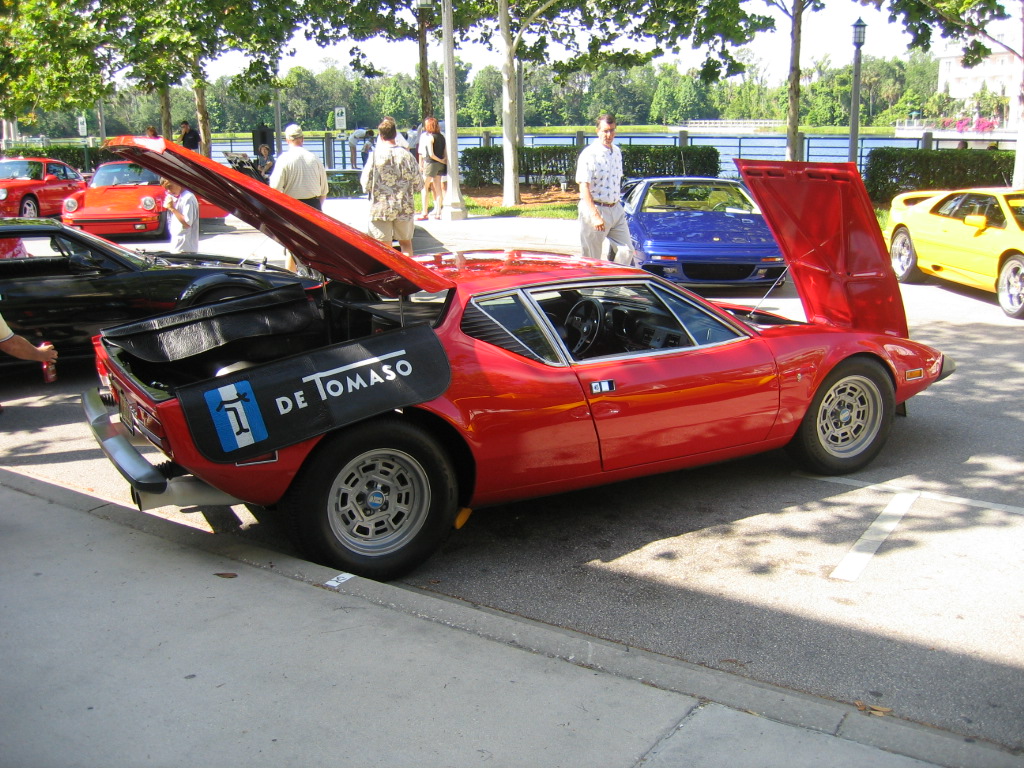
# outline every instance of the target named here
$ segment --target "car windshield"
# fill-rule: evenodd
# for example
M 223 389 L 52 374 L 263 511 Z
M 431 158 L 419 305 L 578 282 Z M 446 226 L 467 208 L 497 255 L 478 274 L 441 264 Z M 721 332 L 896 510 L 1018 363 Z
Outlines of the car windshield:
M 91 187 L 136 185 L 156 185 L 160 182 L 158 176 L 153 172 L 135 164 L 118 163 L 101 165 L 97 170 L 90 184 Z
M 38 180 L 42 180 L 43 170 L 43 165 L 40 161 L 22 160 L 4 160 L 0 162 L 0 179 L 7 180 L 17 179 Z
M 1019 228 L 1024 229 L 1024 194 L 1013 194 L 1011 195 L 1006 195 L 1004 199 L 1012 214 Z
M 681 181 L 661 181 L 652 183 L 648 189 L 643 205 L 643 212 L 676 211 L 720 211 L 746 213 L 756 212 L 756 205 L 739 185 Z
M 152 257 L 101 238 L 96 237 L 85 231 L 75 230 L 74 237 L 88 245 L 94 247 L 100 251 L 112 252 L 122 259 L 140 268 L 146 268 L 152 265 L 156 259 Z

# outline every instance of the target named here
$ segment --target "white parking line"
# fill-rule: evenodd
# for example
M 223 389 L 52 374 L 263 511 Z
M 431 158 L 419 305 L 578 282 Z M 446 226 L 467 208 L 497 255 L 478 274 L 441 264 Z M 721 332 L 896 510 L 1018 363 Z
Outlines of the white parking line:
M 864 483 L 851 478 L 817 475 L 801 472 L 793 472 L 795 476 L 807 479 L 818 480 L 846 486 L 892 493 L 896 495 L 855 544 L 829 576 L 838 580 L 855 581 L 866 567 L 881 545 L 892 532 L 909 509 L 918 498 L 1005 512 L 1024 516 L 1024 507 L 1019 507 L 912 489 L 890 483 Z
M 851 478 L 827 476 L 823 476 L 800 472 L 795 472 L 794 475 L 803 478 L 823 481 L 860 488 L 866 488 L 894 493 L 917 493 L 921 498 L 931 500 L 1011 513 L 1011 514 L 1024 515 L 1024 507 L 1014 506 L 953 496 L 909 488 L 890 483 L 864 483 Z
M 887 539 L 919 496 L 918 492 L 904 492 L 896 495 L 868 528 L 830 575 L 831 578 L 848 581 L 854 581 L 859 577 L 883 542 Z

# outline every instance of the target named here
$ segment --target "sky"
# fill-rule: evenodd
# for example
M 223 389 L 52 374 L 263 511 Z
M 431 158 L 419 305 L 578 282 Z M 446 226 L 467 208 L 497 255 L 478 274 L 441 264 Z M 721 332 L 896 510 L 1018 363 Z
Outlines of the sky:
M 906 57 L 909 39 L 899 23 L 889 23 L 887 13 L 849 1 L 834 0 L 822 11 L 805 13 L 801 53 L 801 66 L 805 68 L 827 56 L 834 67 L 852 62 L 854 53 L 852 24 L 860 17 L 867 25 L 863 55 L 882 58 Z M 769 85 L 776 86 L 785 83 L 789 66 L 789 21 L 779 13 L 768 8 L 759 0 L 750 3 L 751 11 L 776 17 L 777 31 L 760 33 L 748 47 L 760 61 Z M 402 42 L 369 41 L 360 45 L 371 61 L 388 63 L 380 67 L 388 72 L 414 74 L 418 58 L 418 49 L 415 41 Z M 282 73 L 297 65 L 315 72 L 325 69 L 329 60 L 345 64 L 351 43 L 321 49 L 303 39 L 295 39 L 296 55 L 282 60 Z M 501 56 L 481 46 L 456 49 L 456 56 L 472 65 L 474 73 L 486 65 L 500 66 Z M 209 65 L 207 75 L 212 79 L 236 73 L 241 69 L 241 54 L 230 54 Z M 665 57 L 666 62 L 679 61 L 684 69 L 697 66 L 704 58 L 704 52 L 688 50 L 682 55 Z M 432 44 L 427 52 L 429 61 L 440 61 L 442 52 L 439 44 Z

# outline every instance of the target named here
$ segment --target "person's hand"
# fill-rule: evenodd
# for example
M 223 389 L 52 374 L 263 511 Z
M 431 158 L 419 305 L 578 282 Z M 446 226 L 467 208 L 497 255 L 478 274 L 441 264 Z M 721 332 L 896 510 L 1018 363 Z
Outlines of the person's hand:
M 169 210 L 174 210 L 175 208 L 176 199 L 173 195 L 167 194 L 164 200 L 164 207 Z
M 38 346 L 39 360 L 43 362 L 51 363 L 56 362 L 58 355 L 57 351 L 51 343 L 47 342 Z
M 605 228 L 605 223 L 603 218 L 599 211 L 595 210 L 592 221 L 595 230 L 599 231 L 603 231 Z

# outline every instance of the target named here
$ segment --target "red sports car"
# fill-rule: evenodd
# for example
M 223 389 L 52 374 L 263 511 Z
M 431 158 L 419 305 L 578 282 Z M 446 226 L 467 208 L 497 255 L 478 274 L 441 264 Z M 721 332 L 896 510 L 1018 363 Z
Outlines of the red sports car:
M 932 348 L 910 341 L 898 286 L 869 200 L 853 164 L 741 163 L 741 170 L 785 253 L 809 321 L 799 322 L 742 307 L 714 305 L 648 272 L 586 259 L 510 250 L 457 253 L 412 259 L 247 177 L 177 147 L 121 138 L 111 148 L 145 167 L 183 183 L 273 236 L 305 263 L 330 279 L 319 290 L 287 287 L 106 330 L 94 340 L 102 388 L 82 395 L 87 417 L 103 449 L 131 484 L 141 509 L 170 505 L 251 503 L 276 506 L 292 518 L 300 544 L 312 559 L 372 578 L 393 578 L 423 562 L 472 509 L 784 448 L 810 471 L 829 474 L 858 471 L 882 451 L 896 414 L 908 399 L 952 372 L 954 363 Z M 169 461 L 154 467 L 132 443 L 141 439 L 155 443 Z
M 77 170 L 60 161 L 42 157 L 26 158 L 0 158 L 0 216 L 9 217 L 34 218 L 59 215 L 65 198 L 85 187 L 85 181 Z
M 62 220 L 64 224 L 95 234 L 105 236 L 152 234 L 158 238 L 167 234 L 167 213 L 163 206 L 165 191 L 159 184 L 159 175 L 135 163 L 124 161 L 115 161 L 99 165 L 87 188 L 64 199 Z M 224 218 L 228 213 L 200 197 L 200 218 Z

